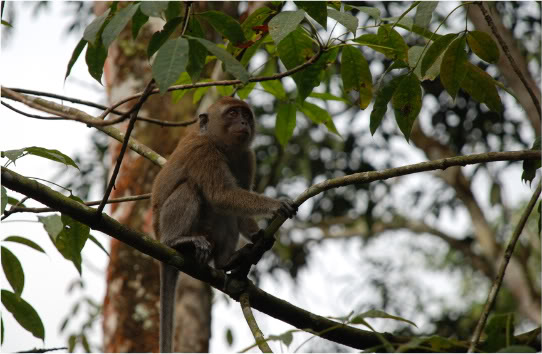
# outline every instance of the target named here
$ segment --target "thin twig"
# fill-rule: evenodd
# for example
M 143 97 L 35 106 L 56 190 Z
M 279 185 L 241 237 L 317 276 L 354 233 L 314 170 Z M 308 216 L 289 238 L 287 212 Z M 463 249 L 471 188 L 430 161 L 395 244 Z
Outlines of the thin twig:
M 109 107 L 103 105 L 92 102 L 66 96 L 45 92 L 33 90 L 24 89 L 20 88 L 7 88 L 15 92 L 46 97 L 54 98 L 99 109 L 105 110 Z M 144 121 L 162 126 L 181 127 L 187 126 L 195 123 L 197 119 L 192 121 L 186 122 L 176 122 L 164 121 L 151 118 L 143 117 L 138 115 L 137 120 Z M 130 112 L 125 112 L 116 110 L 112 110 L 111 113 L 119 115 L 123 115 Z M 69 118 L 54 117 L 49 118 L 45 117 L 47 119 L 60 119 L 64 120 Z M 25 113 L 17 111 L 19 113 L 26 115 Z M 38 118 L 37 116 L 32 118 Z M 69 119 L 74 120 L 70 118 Z
M 511 54 L 509 49 L 506 43 L 499 33 L 490 14 L 484 7 L 482 1 L 477 2 L 477 3 L 485 19 L 503 50 L 503 51 L 510 63 L 514 71 L 521 81 L 525 87 L 529 94 L 537 110 L 539 117 L 542 115 L 540 104 L 534 92 L 528 84 L 523 74 L 520 70 L 514 59 Z
M 5 211 L 3 218 L 2 216 L 2 221 L 6 217 L 12 214 L 16 213 L 27 212 L 32 213 L 36 213 L 53 212 L 58 210 L 50 208 L 35 208 L 19 207 L 18 205 L 24 201 L 21 201 L 10 209 L 9 211 Z M 117 198 L 108 200 L 107 204 L 135 201 L 149 199 L 151 196 L 151 192 L 146 194 L 139 195 Z M 84 205 L 91 206 L 99 205 L 102 200 L 98 200 L 96 201 L 92 201 L 83 203 Z M 27 197 L 22 200 L 29 199 Z
M 98 207 L 96 211 L 96 215 L 101 216 L 110 194 L 114 186 L 116 178 L 117 178 L 123 158 L 127 149 L 129 139 L 132 131 L 135 125 L 137 115 L 139 111 L 143 104 L 149 96 L 153 86 L 154 86 L 154 79 L 152 79 L 147 85 L 142 95 L 132 110 L 132 115 L 129 122 L 121 149 L 119 153 L 115 167 L 112 175 L 101 203 Z
M 44 116 L 36 115 L 24 112 L 20 110 L 19 110 L 12 106 L 2 101 L 1 104 L 11 110 L 22 115 L 32 118 L 40 119 L 45 120 L 72 120 L 67 118 L 52 116 L 48 117 Z
M 252 311 L 249 300 L 249 294 L 246 292 L 240 296 L 240 303 L 242 310 L 244 316 L 258 346 L 263 353 L 272 353 L 272 351 L 268 345 L 263 334 L 259 328 Z
M 0 220 L 2 221 L 6 219 L 10 214 L 14 213 L 14 211 L 12 211 L 18 207 L 18 206 L 22 204 L 27 200 L 29 199 L 29 197 L 25 197 L 19 201 L 14 205 L 9 209 L 11 210 L 4 211 L 4 215 L 2 216 Z
M 69 348 L 65 347 L 58 347 L 54 348 L 36 348 L 28 350 L 16 352 L 19 353 L 44 353 L 52 351 L 62 350 L 66 350 Z
M 469 347 L 468 352 L 473 353 L 479 341 L 482 332 L 501 286 L 505 275 L 506 268 L 512 256 L 516 244 L 520 236 L 529 216 L 531 213 L 541 193 L 541 184 L 539 183 L 537 188 L 525 209 L 519 221 L 507 246 L 499 270 L 491 288 L 485 305 L 480 318 L 478 322 Z
M 300 71 L 316 62 L 325 50 L 326 49 L 320 48 L 318 52 L 306 62 L 282 73 L 266 76 L 251 78 L 247 81 L 252 82 L 259 82 L 277 80 Z M 201 82 L 193 84 L 175 85 L 168 88 L 167 91 L 183 90 L 195 88 L 215 86 L 231 86 L 244 83 L 240 80 L 219 80 L 221 81 Z M 120 100 L 108 108 L 104 113 L 108 113 L 120 106 L 130 101 L 141 97 L 142 93 L 138 93 Z M 160 92 L 159 89 L 154 89 L 150 94 L 156 94 Z

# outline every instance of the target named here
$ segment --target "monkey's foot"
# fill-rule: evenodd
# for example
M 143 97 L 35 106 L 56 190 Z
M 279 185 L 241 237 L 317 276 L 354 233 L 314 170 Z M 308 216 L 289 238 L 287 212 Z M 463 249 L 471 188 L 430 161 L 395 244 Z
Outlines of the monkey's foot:
M 203 236 L 191 236 L 171 242 L 168 246 L 172 247 L 182 254 L 193 254 L 194 258 L 200 263 L 206 264 L 209 261 L 212 250 L 212 246 L 208 240 Z

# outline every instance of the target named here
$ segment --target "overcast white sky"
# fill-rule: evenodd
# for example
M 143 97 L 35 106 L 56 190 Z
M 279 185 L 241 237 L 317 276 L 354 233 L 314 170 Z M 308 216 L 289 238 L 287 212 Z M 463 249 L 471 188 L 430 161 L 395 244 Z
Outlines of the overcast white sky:
M 34 18 L 31 13 L 32 6 L 17 5 L 17 21 L 8 43 L 3 43 L 0 69 L 2 86 L 32 89 L 61 94 L 97 102 L 103 102 L 102 88 L 89 76 L 82 56 L 75 66 L 67 83 L 63 81 L 67 63 L 79 38 L 65 33 L 68 21 L 63 10 L 63 4 L 53 3 L 50 12 Z M 34 306 L 43 320 L 46 331 L 45 344 L 36 339 L 17 324 L 10 314 L 4 311 L 5 339 L 2 351 L 7 352 L 30 349 L 34 347 L 58 347 L 66 345 L 66 337 L 58 334 L 61 321 L 81 294 L 67 295 L 67 287 L 78 275 L 72 264 L 61 257 L 51 244 L 41 224 L 32 222 L 17 223 L 3 222 L 1 226 L 1 238 L 11 235 L 21 235 L 32 239 L 46 250 L 47 256 L 23 246 L 11 243 L 7 245 L 21 260 L 26 275 L 23 297 Z M 340 245 L 325 244 L 312 258 L 315 262 L 311 272 L 303 272 L 300 276 L 299 292 L 291 287 L 287 277 L 278 281 L 264 281 L 262 287 L 273 294 L 308 310 L 323 315 L 341 316 L 348 313 L 351 305 L 339 294 L 345 289 L 330 289 L 328 275 L 339 279 L 342 275 L 336 270 L 344 270 L 345 275 L 357 272 L 353 268 L 362 256 L 357 245 L 347 248 Z M 70 156 L 88 151 L 91 129 L 77 122 L 48 122 L 23 117 L 8 110 L 2 106 L 0 110 L 1 120 L 0 150 L 16 149 L 31 146 L 38 146 L 59 150 Z M 239 350 L 252 343 L 252 338 L 236 302 L 228 306 L 218 295 L 213 315 L 213 335 L 211 346 L 212 351 Z M 101 304 L 105 289 L 104 270 L 107 265 L 107 257 L 95 246 L 89 242 L 84 250 L 83 279 L 87 283 L 86 294 Z M 25 157 L 10 167 L 22 175 L 50 178 L 58 171 L 58 164 L 36 157 Z M 262 330 L 267 334 L 280 334 L 291 327 L 257 312 Z M 514 182 L 514 187 L 508 188 L 504 196 L 509 200 L 517 201 L 530 195 L 529 187 Z M 438 296 L 445 296 L 453 285 L 448 279 L 442 279 L 435 275 L 429 280 Z M 227 349 L 224 333 L 225 326 L 234 329 L 235 338 L 234 347 Z M 389 248 L 382 244 L 370 250 L 372 257 L 389 253 Z M 16 214 L 6 220 L 37 220 L 34 215 Z M 99 325 L 91 342 L 101 343 L 101 329 Z M 465 215 L 456 215 L 456 225 L 469 223 Z M 108 246 L 109 237 L 93 232 L 104 245 Z M 511 172 L 510 177 L 518 181 L 521 171 Z M 2 288 L 10 288 L 2 272 Z M 72 328 L 77 328 L 83 317 L 79 315 Z M 334 258 L 332 265 L 326 264 L 330 259 L 329 255 L 341 255 Z M 401 237 L 395 237 L 394 244 L 401 245 Z M 296 336 L 296 342 L 300 343 L 306 336 Z M 487 196 L 484 192 L 480 197 L 484 203 Z M 330 300 L 334 298 L 338 300 L 330 306 Z M 7 29 L 1 25 L 2 32 Z M 404 183 L 410 183 L 406 177 Z M 92 199 L 99 199 L 95 194 Z M 90 113 L 94 111 L 83 108 Z

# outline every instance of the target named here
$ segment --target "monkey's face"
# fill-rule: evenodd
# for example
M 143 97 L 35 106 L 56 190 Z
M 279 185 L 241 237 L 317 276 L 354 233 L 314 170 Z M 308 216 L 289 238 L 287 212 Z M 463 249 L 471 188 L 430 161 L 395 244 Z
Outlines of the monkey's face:
M 243 149 L 248 148 L 255 134 L 253 114 L 248 104 L 240 100 L 227 96 L 221 98 L 210 107 L 208 113 L 204 113 L 200 115 L 200 132 L 207 135 L 213 139 L 213 141 L 219 145 L 234 148 L 239 148 Z
M 249 144 L 252 140 L 254 128 L 254 123 L 251 111 L 247 107 L 241 106 L 233 106 L 227 108 L 222 115 L 223 130 L 231 145 L 244 145 Z

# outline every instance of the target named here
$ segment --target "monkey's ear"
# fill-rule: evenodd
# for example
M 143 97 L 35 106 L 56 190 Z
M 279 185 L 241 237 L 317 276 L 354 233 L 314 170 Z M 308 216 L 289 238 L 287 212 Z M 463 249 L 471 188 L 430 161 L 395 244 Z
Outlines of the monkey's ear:
M 199 119 L 200 131 L 204 131 L 207 130 L 208 119 L 208 115 L 207 113 L 203 113 L 199 115 Z

